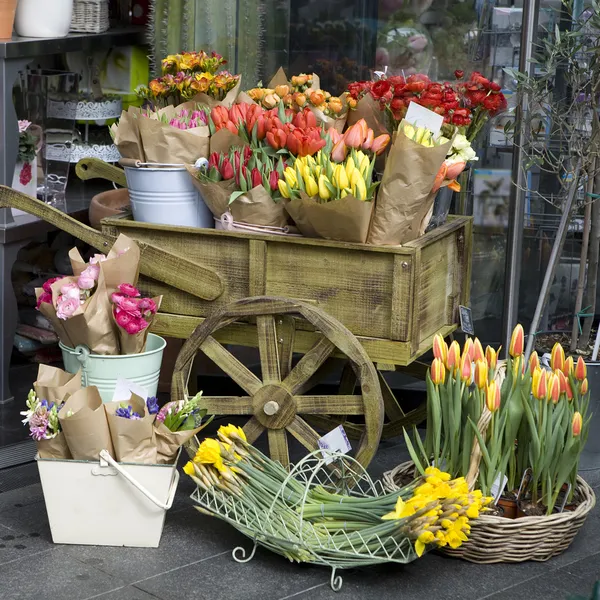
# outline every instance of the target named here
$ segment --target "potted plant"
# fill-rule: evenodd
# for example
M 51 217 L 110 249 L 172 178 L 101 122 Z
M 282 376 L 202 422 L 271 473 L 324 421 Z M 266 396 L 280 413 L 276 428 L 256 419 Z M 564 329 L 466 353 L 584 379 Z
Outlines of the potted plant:
M 27 120 L 18 120 L 19 134 L 19 147 L 15 169 L 13 177 L 12 188 L 24 193 L 35 198 L 37 194 L 37 153 L 40 141 L 39 136 L 34 133 L 37 126 L 33 125 Z

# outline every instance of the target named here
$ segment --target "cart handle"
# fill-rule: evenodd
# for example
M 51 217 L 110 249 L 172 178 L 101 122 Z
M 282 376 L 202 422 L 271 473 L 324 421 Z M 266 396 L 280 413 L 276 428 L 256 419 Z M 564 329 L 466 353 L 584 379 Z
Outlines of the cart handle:
M 126 177 L 123 169 L 110 164 L 100 159 L 87 157 L 80 160 L 77 164 L 75 169 L 78 177 L 82 180 L 88 180 L 98 178 L 105 179 L 123 187 L 127 187 Z
M 164 510 L 169 510 L 172 506 L 173 502 L 179 480 L 179 473 L 177 469 L 175 469 L 168 498 L 166 504 L 160 501 L 131 475 L 116 462 L 104 448 L 100 453 L 100 458 L 109 464 L 130 483 L 152 502 L 158 507 Z
M 217 299 L 224 292 L 224 284 L 218 273 L 212 269 L 157 247 L 147 242 L 135 240 L 140 250 L 140 272 L 149 277 L 208 301 Z M 68 233 L 106 254 L 116 240 L 116 236 L 102 233 L 80 222 L 61 211 L 47 204 L 6 186 L 0 186 L 0 208 L 17 208 L 35 216 Z

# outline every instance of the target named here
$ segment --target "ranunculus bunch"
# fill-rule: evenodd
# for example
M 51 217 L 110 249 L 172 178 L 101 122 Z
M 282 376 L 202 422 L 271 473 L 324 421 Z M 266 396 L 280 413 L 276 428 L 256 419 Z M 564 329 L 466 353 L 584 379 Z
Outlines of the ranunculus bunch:
M 390 135 L 386 134 L 381 134 L 375 138 L 373 130 L 367 126 L 365 119 L 361 119 L 348 128 L 343 134 L 339 134 L 334 128 L 327 131 L 334 144 L 331 156 L 334 161 L 339 162 L 344 161 L 350 149 L 360 150 L 378 155 L 382 154 L 390 141 Z
M 378 184 L 372 181 L 375 158 L 371 160 L 364 152 L 353 149 L 350 154 L 343 163 L 337 164 L 333 161 L 323 152 L 319 152 L 315 157 L 309 156 L 296 159 L 293 167 L 287 167 L 279 184 L 280 193 L 285 198 L 298 197 L 302 191 L 309 196 L 323 202 L 343 198 L 350 195 L 364 201 L 373 199 L 375 190 Z
M 174 75 L 180 72 L 206 72 L 211 74 L 215 74 L 219 68 L 228 63 L 222 56 L 213 51 L 209 54 L 202 50 L 195 52 L 184 52 L 177 54 L 168 56 L 162 60 L 162 71 L 163 75 L 170 73 Z
M 26 402 L 27 410 L 20 413 L 24 418 L 22 422 L 30 427 L 30 436 L 37 441 L 53 439 L 60 433 L 61 429 L 58 418 L 58 414 L 64 403 L 58 405 L 53 402 L 37 398 L 34 390 L 30 390 Z
M 206 107 L 199 106 L 198 108 L 193 110 L 183 109 L 174 117 L 167 121 L 169 125 L 178 129 L 185 130 L 196 128 L 208 124 L 207 109 Z
M 127 283 L 119 284 L 118 291 L 111 295 L 111 299 L 114 305 L 113 310 L 113 315 L 118 326 L 130 335 L 135 335 L 145 330 L 149 327 L 150 321 L 157 311 L 157 306 L 155 301 L 150 298 L 142 298 L 139 290 L 132 285 Z

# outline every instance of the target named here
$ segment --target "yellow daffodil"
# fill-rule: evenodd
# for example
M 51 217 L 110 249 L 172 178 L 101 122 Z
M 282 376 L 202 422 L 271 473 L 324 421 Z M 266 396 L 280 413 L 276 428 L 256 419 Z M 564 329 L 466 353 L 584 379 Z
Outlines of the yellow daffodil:
M 218 471 L 223 472 L 225 469 L 221 454 L 221 447 L 218 441 L 211 438 L 206 438 L 200 445 L 193 460 L 195 462 L 204 464 L 213 465 Z
M 194 466 L 192 462 L 188 461 L 184 466 L 183 469 L 184 473 L 185 473 L 190 476 L 194 476 L 196 475 Z
M 424 530 L 418 537 L 415 543 L 415 551 L 418 557 L 421 557 L 425 549 L 426 545 L 434 542 L 436 538 L 434 533 L 428 530 Z
M 218 434 L 231 440 L 235 440 L 236 437 L 246 441 L 247 439 L 243 429 L 240 427 L 230 424 L 219 427 Z
M 383 516 L 381 520 L 395 520 L 404 518 L 413 515 L 415 512 L 415 508 L 411 504 L 405 503 L 401 497 L 399 497 L 396 503 L 395 510 Z

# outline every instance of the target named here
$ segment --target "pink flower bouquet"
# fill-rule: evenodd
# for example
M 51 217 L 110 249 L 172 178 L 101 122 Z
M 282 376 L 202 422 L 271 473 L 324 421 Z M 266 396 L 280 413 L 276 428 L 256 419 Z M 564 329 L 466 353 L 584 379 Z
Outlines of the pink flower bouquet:
M 149 328 L 162 300 L 162 296 L 154 298 L 142 298 L 139 290 L 131 284 L 123 283 L 118 286 L 118 290 L 110 296 L 113 304 L 113 317 L 118 330 L 121 354 L 136 354 L 144 352 Z

